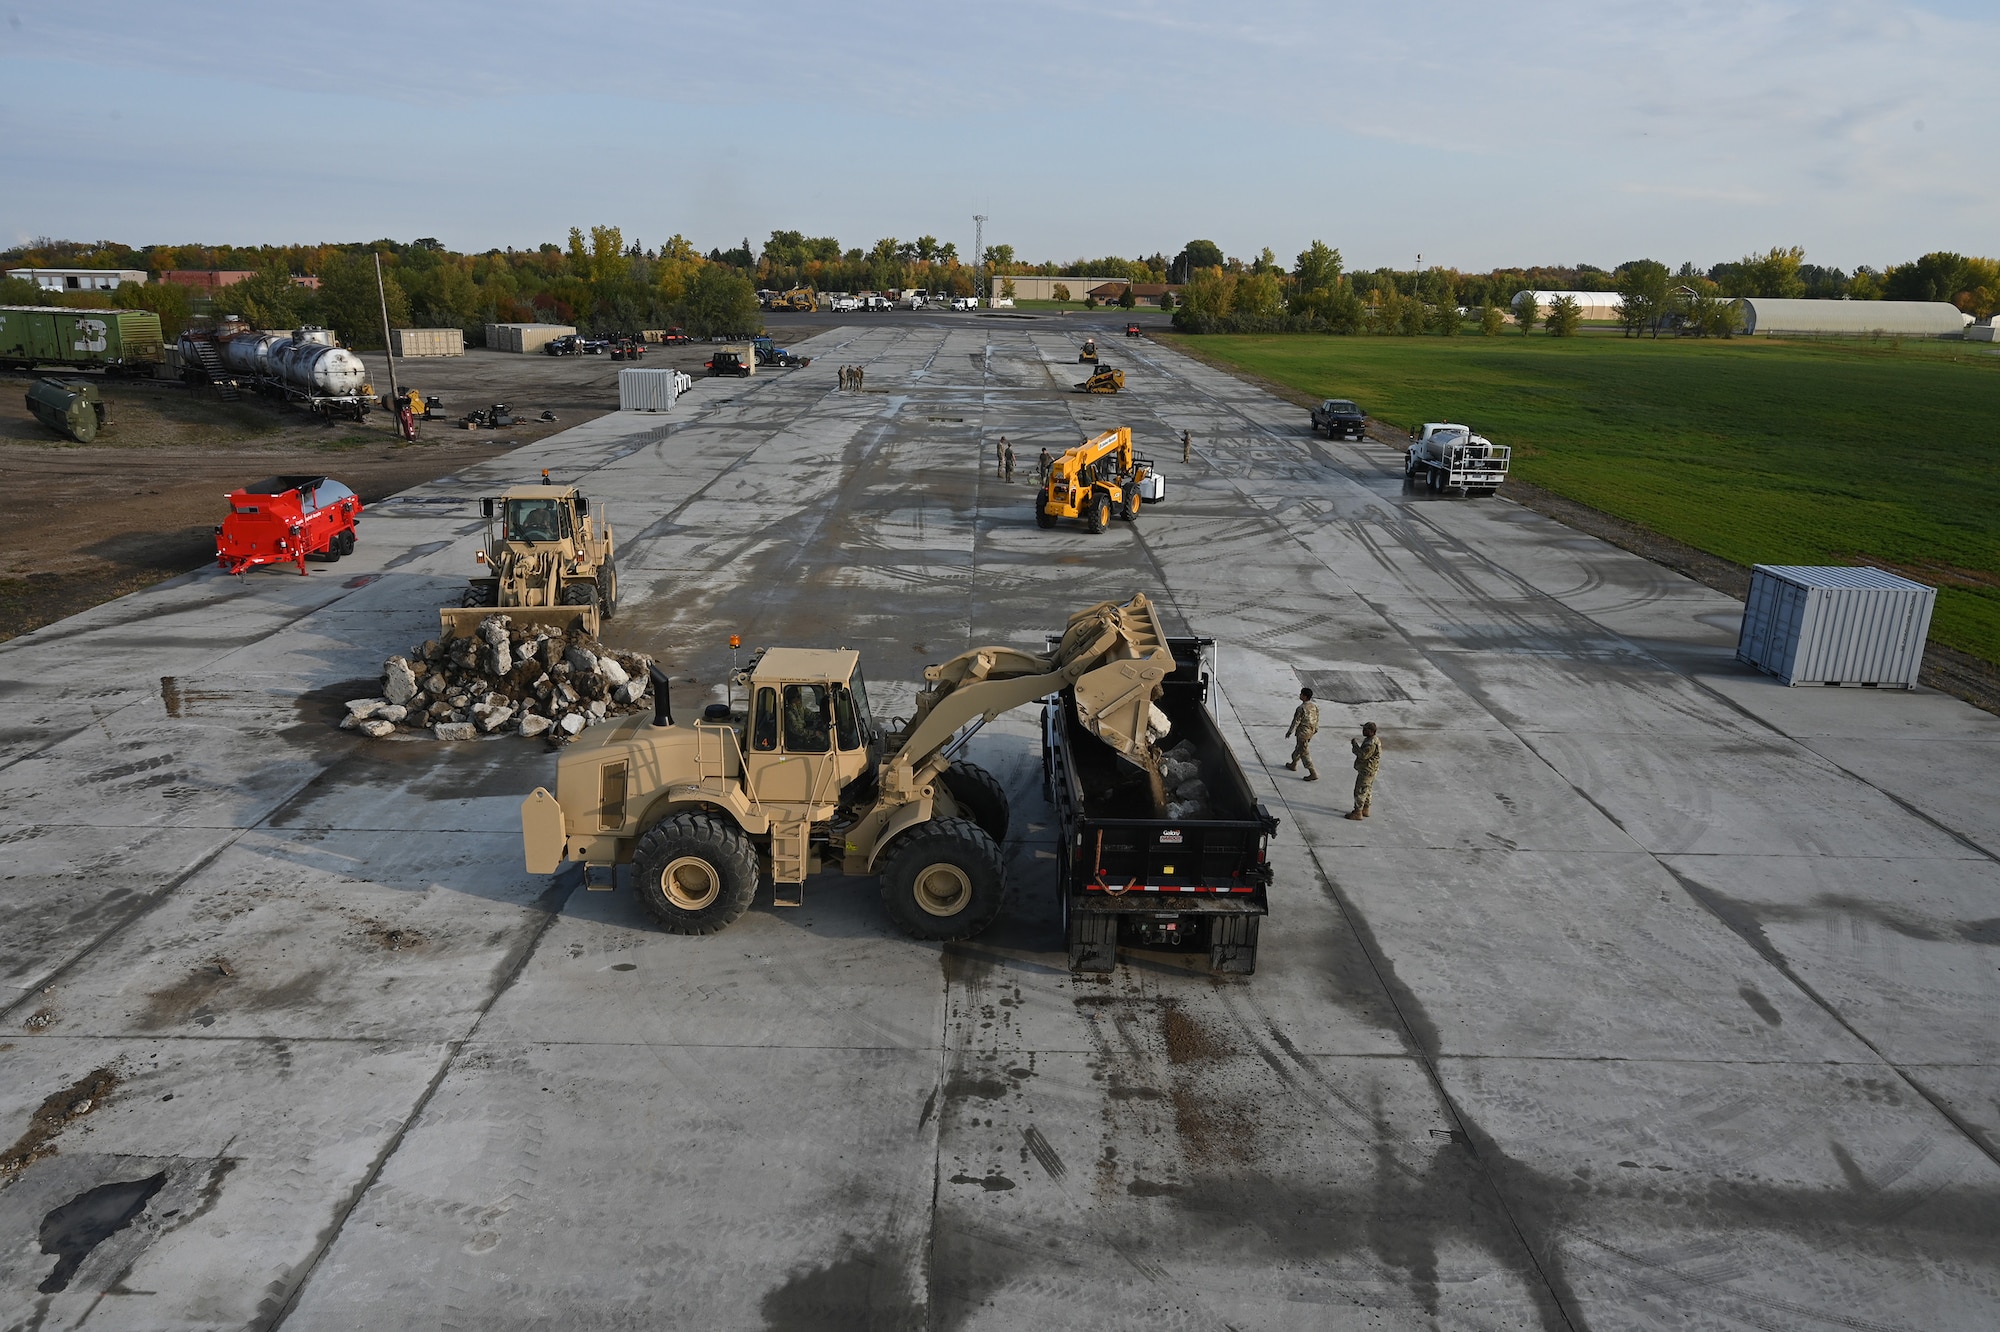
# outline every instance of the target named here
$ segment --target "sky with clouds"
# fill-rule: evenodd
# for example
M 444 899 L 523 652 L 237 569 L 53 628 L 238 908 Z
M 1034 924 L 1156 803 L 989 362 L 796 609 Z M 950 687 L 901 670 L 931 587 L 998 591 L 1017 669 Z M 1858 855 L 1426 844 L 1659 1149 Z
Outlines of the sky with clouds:
M 453 0 L 315 5 L 115 0 L 28 8 L 0 0 L 0 245 L 43 235 L 134 243 L 331 241 L 434 236 L 462 251 L 563 239 L 572 225 L 613 224 L 650 245 L 677 231 L 707 250 L 787 227 L 857 245 L 929 233 L 971 251 L 974 213 L 1025 259 L 1173 252 L 1196 236 L 1248 258 L 1267 245 L 1288 259 L 1316 237 L 1341 248 L 1350 267 L 1619 262 L 1640 256 L 1705 264 L 1794 243 L 1820 264 L 1881 266 L 1936 249 L 2000 255 L 2000 0 L 1407 0 L 1399 5 L 1275 1 L 1241 6 L 1166 0 L 1039 0 L 971 6 L 924 3 L 575 3 Z

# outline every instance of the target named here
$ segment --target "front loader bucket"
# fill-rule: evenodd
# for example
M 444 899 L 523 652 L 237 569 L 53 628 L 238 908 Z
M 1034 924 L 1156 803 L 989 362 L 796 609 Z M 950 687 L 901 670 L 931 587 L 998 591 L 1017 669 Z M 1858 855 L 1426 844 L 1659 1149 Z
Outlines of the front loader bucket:
M 1162 681 L 1176 666 L 1156 609 L 1144 594 L 1137 594 L 1126 604 L 1107 602 L 1073 616 L 1056 655 L 1059 666 L 1092 662 L 1075 680 L 1073 689 L 1079 721 L 1123 757 L 1150 771 L 1157 767 L 1147 731 Z
M 493 615 L 506 615 L 516 628 L 545 630 L 552 636 L 564 634 L 576 626 L 595 639 L 601 626 L 598 607 L 564 605 L 553 607 L 510 607 L 444 608 L 440 610 L 443 641 L 458 637 L 474 637 L 481 622 Z

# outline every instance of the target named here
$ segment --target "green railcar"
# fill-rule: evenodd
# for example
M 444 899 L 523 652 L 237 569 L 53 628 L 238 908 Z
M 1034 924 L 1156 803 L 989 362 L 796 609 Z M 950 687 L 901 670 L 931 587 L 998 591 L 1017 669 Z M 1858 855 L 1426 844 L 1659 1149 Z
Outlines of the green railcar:
M 18 370 L 51 364 L 68 368 L 100 368 L 113 375 L 152 375 L 163 357 L 163 340 L 158 314 L 146 311 L 82 309 L 0 306 L 0 367 Z

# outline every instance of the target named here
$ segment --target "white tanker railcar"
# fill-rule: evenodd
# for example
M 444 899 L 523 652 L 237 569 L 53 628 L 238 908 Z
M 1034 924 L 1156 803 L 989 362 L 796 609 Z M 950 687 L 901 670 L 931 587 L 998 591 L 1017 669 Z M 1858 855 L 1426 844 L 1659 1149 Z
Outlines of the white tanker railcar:
M 273 396 L 281 396 L 315 413 L 350 417 L 359 422 L 378 401 L 367 379 L 366 366 L 355 353 L 337 345 L 331 331 L 307 326 L 289 333 L 249 330 L 183 333 L 179 347 L 189 377 L 250 387 Z

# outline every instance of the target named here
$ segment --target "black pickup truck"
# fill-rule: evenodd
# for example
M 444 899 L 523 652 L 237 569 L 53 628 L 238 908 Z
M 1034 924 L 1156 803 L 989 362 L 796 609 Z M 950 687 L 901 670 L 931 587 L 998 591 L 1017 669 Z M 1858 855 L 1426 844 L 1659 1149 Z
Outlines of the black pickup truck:
M 1149 775 L 1123 759 L 1081 724 L 1070 692 L 1054 696 L 1043 705 L 1044 787 L 1057 819 L 1059 888 L 1072 971 L 1113 971 L 1119 942 L 1150 947 L 1206 947 L 1212 971 L 1252 974 L 1272 876 L 1265 852 L 1279 822 L 1256 797 L 1207 707 L 1213 639 L 1170 638 L 1177 668 L 1164 682 L 1159 707 L 1172 727 L 1157 747 L 1167 756 L 1167 808 L 1157 807 Z
M 1314 432 L 1323 432 L 1330 439 L 1351 437 L 1358 440 L 1364 437 L 1368 416 L 1351 400 L 1327 399 L 1311 410 L 1311 421 Z

